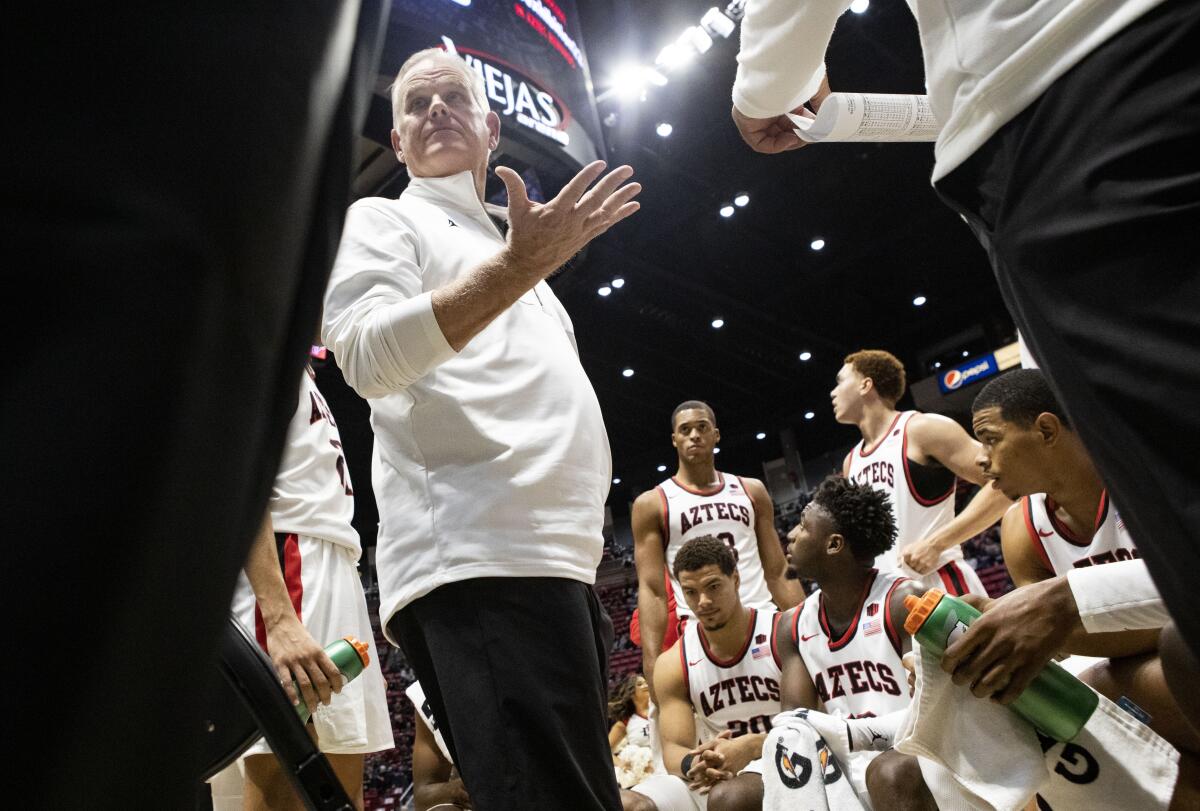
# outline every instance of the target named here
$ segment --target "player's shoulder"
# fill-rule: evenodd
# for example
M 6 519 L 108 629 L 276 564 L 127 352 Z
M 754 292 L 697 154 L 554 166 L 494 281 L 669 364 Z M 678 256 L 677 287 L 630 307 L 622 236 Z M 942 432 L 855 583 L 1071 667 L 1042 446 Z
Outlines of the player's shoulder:
M 662 498 L 663 494 L 661 488 L 657 486 L 644 491 L 637 496 L 634 501 L 634 509 L 641 510 L 651 511 L 657 514 L 662 512 Z

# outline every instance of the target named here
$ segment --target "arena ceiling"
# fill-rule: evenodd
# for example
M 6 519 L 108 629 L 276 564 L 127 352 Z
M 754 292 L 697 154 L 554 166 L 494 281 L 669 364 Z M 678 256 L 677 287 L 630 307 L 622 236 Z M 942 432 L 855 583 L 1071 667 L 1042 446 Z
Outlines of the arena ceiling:
M 904 360 L 912 380 L 929 375 L 932 362 L 961 360 L 961 353 L 980 354 L 1012 339 L 1013 332 L 983 252 L 963 222 L 939 201 L 930 185 L 931 144 L 818 145 L 779 156 L 759 156 L 743 145 L 728 115 L 737 46 L 737 32 L 640 100 L 602 104 L 609 164 L 630 163 L 643 187 L 641 212 L 594 242 L 580 262 L 550 282 L 574 320 L 583 363 L 601 402 L 612 446 L 616 477 L 609 503 L 620 513 L 637 493 L 663 478 L 657 465 L 675 466 L 667 421 L 672 408 L 684 399 L 704 399 L 715 407 L 722 434 L 720 468 L 762 477 L 762 461 L 781 456 L 780 431 L 791 427 L 805 461 L 848 447 L 857 437 L 854 429 L 833 422 L 828 393 L 844 354 L 862 347 L 887 348 Z M 834 89 L 886 92 L 923 92 L 923 73 L 915 24 L 904 3 L 875 0 L 863 15 L 847 14 L 840 23 L 826 61 Z M 590 67 L 597 94 L 623 63 L 651 63 L 660 49 L 713 5 L 711 0 L 578 0 Z M 318 372 L 343 434 L 361 497 L 356 524 L 367 539 L 374 536 L 374 504 L 368 493 L 370 435 L 365 404 L 346 389 L 332 363 Z M 742 192 L 750 201 L 727 219 L 717 212 Z M 596 292 L 616 277 L 626 283 L 604 298 Z M 673 125 L 669 138 L 655 134 L 661 121 Z M 397 193 L 404 182 L 399 175 L 387 193 Z

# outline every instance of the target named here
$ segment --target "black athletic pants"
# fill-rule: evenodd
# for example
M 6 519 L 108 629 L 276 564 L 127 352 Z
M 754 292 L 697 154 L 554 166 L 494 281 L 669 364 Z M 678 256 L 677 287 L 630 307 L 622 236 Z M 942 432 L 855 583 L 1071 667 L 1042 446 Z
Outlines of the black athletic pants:
M 1007 306 L 1098 466 L 1181 631 L 1194 651 L 1200 651 L 1200 400 L 1200 5 L 1190 0 L 1170 0 L 1127 27 L 1077 65 L 937 186 L 942 197 L 965 217 L 988 252 Z
M 204 737 L 202 697 L 215 669 L 216 639 L 226 619 L 236 575 L 263 516 L 347 205 L 362 107 L 369 95 L 384 7 L 369 0 L 299 0 L 285 3 L 99 4 L 27 3 L 11 9 L 0 34 L 6 108 L 0 194 L 7 360 L 0 378 L 0 535 L 5 545 L 2 605 L 9 624 L 11 682 L 4 690 L 6 805 L 13 808 L 180 809 L 193 807 Z
M 580 582 L 557 578 L 480 578 L 444 585 L 402 609 L 389 623 L 389 631 L 397 638 L 425 693 L 476 809 L 483 811 L 615 811 L 621 807 L 607 735 L 607 656 L 613 640 L 612 624 L 590 587 Z

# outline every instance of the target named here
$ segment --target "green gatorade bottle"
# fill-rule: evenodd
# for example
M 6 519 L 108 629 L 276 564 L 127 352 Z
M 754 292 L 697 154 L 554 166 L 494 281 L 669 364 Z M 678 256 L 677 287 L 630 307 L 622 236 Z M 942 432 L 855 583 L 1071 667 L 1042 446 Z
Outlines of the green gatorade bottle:
M 361 674 L 370 661 L 369 654 L 369 645 L 356 639 L 352 636 L 347 636 L 332 643 L 324 648 L 326 652 L 344 678 L 345 682 L 349 682 Z M 303 722 L 307 722 L 311 713 L 302 695 L 296 707 L 297 712 Z M 298 685 L 295 689 L 300 696 Z
M 1045 734 L 1059 741 L 1070 741 L 1078 734 L 1099 704 L 1098 694 L 1054 662 L 1050 662 L 1009 707 L 1027 721 Z M 940 657 L 951 644 L 958 639 L 981 613 L 967 603 L 935 588 L 928 591 L 921 599 L 911 595 L 905 598 L 905 605 L 909 612 L 904 629 L 924 647 Z

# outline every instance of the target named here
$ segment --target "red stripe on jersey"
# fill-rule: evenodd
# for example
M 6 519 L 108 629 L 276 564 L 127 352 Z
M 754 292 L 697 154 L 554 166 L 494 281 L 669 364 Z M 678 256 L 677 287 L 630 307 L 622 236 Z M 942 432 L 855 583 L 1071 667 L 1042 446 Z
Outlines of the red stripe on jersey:
M 850 474 L 850 464 L 853 453 L 853 448 L 845 457 L 843 461 L 842 474 L 844 478 L 849 478 Z
M 781 658 L 778 651 L 777 644 L 777 636 L 778 626 L 783 614 L 778 613 L 773 617 L 770 641 L 770 648 L 775 662 L 778 667 L 782 668 Z
M 1055 570 L 1044 547 L 1044 543 L 1033 521 L 1031 496 L 1025 496 L 1022 500 L 1022 512 L 1025 525 L 1035 553 L 1040 559 L 1049 573 L 1053 574 Z
M 665 492 L 661 486 L 655 486 L 660 498 L 661 509 L 660 518 L 660 525 L 662 537 L 662 544 L 664 552 L 668 548 L 670 535 L 669 528 L 669 510 L 668 501 Z
M 751 519 L 750 525 L 753 530 L 755 526 L 757 518 L 754 505 L 754 500 L 741 476 L 736 476 L 744 494 L 750 503 Z
M 792 621 L 791 636 L 794 642 L 798 647 L 799 643 L 798 626 L 802 611 L 803 602 L 795 608 Z
M 828 622 L 825 610 L 825 603 L 822 594 L 820 598 L 820 608 L 818 614 L 819 622 L 828 639 L 828 649 L 833 652 L 846 646 L 855 636 L 862 610 L 863 605 L 878 574 L 877 570 L 872 569 L 872 576 L 865 584 L 859 599 L 858 608 L 851 623 L 839 639 L 834 640 Z
M 894 429 L 897 423 L 903 414 L 899 411 L 893 421 L 886 431 L 882 433 L 873 446 L 868 452 L 865 448 L 865 440 L 860 442 L 858 450 L 860 458 L 866 458 L 875 452 L 884 442 Z
M 756 626 L 757 610 L 751 607 L 746 639 L 741 649 L 735 656 L 728 660 L 721 660 L 714 655 L 709 645 L 702 625 L 697 625 L 698 635 L 707 658 L 715 665 L 722 668 L 730 668 L 736 666 L 744 657 L 753 639 Z
M 719 483 L 714 489 L 706 490 L 701 490 L 693 489 L 682 483 L 674 476 L 671 477 L 671 481 L 682 490 L 693 495 L 702 496 L 712 496 L 721 492 L 725 487 L 725 479 L 723 473 L 717 472 Z
M 280 563 L 286 587 L 292 604 L 298 618 L 302 618 L 303 585 L 301 575 L 301 558 L 298 545 L 298 537 L 294 534 L 288 534 L 282 544 L 281 557 Z M 256 600 L 254 615 L 256 638 L 263 650 L 267 651 L 267 642 L 265 624 L 261 611 Z
M 952 596 L 961 596 L 967 592 L 965 581 L 955 561 L 951 561 L 939 569 L 938 572 L 946 588 L 946 592 Z
M 923 506 L 933 506 L 941 503 L 954 494 L 956 488 L 957 478 L 952 479 L 948 491 L 944 494 L 934 499 L 925 499 L 917 491 L 912 478 L 909 459 L 907 455 L 907 430 L 910 420 L 904 425 L 901 452 L 904 473 L 909 492 L 916 501 Z
M 898 629 L 894 625 L 892 617 L 891 607 L 893 594 L 896 588 L 903 583 L 907 582 L 907 578 L 898 578 L 888 590 L 885 597 L 884 608 L 884 619 L 885 631 L 895 650 L 898 656 L 902 655 L 902 644 Z
M 1108 506 L 1108 499 L 1107 490 L 1102 490 L 1100 502 L 1098 506 L 1097 513 L 1094 524 L 1093 535 L 1100 529 L 1106 517 Z
M 689 669 L 686 654 L 686 638 L 681 629 L 679 637 L 680 660 L 683 676 L 685 692 L 688 697 L 691 702 L 690 689 Z

